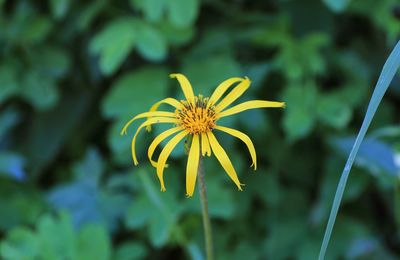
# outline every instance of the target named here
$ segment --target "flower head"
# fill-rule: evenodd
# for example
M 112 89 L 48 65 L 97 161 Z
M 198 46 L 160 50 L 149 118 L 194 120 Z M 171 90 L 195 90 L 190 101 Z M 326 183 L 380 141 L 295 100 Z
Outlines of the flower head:
M 243 141 L 246 145 L 250 153 L 255 171 L 257 166 L 256 153 L 254 146 L 250 138 L 245 134 L 235 129 L 229 128 L 218 124 L 218 120 L 224 117 L 236 114 L 249 109 L 273 107 L 284 107 L 286 103 L 260 100 L 252 100 L 230 107 L 229 106 L 243 94 L 248 88 L 251 82 L 247 77 L 243 78 L 231 78 L 224 81 L 217 87 L 210 98 L 205 98 L 201 95 L 195 96 L 191 85 L 187 78 L 181 74 L 170 74 L 171 78 L 176 78 L 180 84 L 186 100 L 179 101 L 173 98 L 166 98 L 154 104 L 148 112 L 142 113 L 132 118 L 122 129 L 121 134 L 126 134 L 127 129 L 131 123 L 138 119 L 145 118 L 147 119 L 139 126 L 132 140 L 132 155 L 135 166 L 138 164 L 135 149 L 135 144 L 137 136 L 141 129 L 145 128 L 150 132 L 152 124 L 167 123 L 174 125 L 172 127 L 156 137 L 150 145 L 148 151 L 148 157 L 151 163 L 156 169 L 161 186 L 161 191 L 165 191 L 163 176 L 164 169 L 167 165 L 167 159 L 172 151 L 177 145 L 181 141 L 188 136 L 192 137 L 189 152 L 186 173 L 186 191 L 188 196 L 192 196 L 195 186 L 200 156 L 209 156 L 213 153 L 220 163 L 223 168 L 239 189 L 242 190 L 241 185 L 231 161 L 223 147 L 218 142 L 212 130 L 221 131 L 231 135 Z M 162 150 L 157 161 L 153 161 L 152 157 L 157 146 L 164 140 L 171 136 L 173 136 Z M 175 108 L 174 112 L 158 111 L 160 104 L 167 104 Z M 228 94 L 224 95 L 231 87 L 232 89 Z

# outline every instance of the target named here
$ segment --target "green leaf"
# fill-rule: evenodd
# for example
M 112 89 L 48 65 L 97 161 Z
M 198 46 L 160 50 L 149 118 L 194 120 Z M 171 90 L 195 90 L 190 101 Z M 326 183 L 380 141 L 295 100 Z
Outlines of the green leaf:
M 68 56 L 68 53 L 64 50 L 60 48 L 52 46 L 45 46 L 38 50 L 33 50 L 29 52 L 29 58 L 31 63 L 34 64 L 33 69 L 43 74 L 44 74 L 50 78 L 59 78 L 65 75 L 69 68 L 70 64 L 70 60 Z
M 186 247 L 190 256 L 192 260 L 201 260 L 205 259 L 201 249 L 200 249 L 198 244 L 191 242 L 192 243 L 188 243 Z
M 304 65 L 306 68 L 306 73 L 310 73 L 313 75 L 320 75 L 324 73 L 326 68 L 326 57 L 322 56 L 321 49 L 325 47 L 329 44 L 330 40 L 328 35 L 324 33 L 313 33 L 302 39 L 302 43 L 298 50 L 300 52 L 302 52 L 302 57 Z
M 143 259 L 147 258 L 148 252 L 147 253 L 147 249 L 142 243 L 136 242 L 126 242 L 117 248 L 113 259 L 118 260 L 126 260 L 139 259 Z
M 0 247 L 0 254 L 3 259 L 16 260 L 32 260 L 37 258 L 40 252 L 40 248 L 39 244 L 40 242 L 33 233 L 29 230 L 25 228 L 20 227 L 15 229 L 8 233 L 5 239 L 1 242 Z
M 216 181 L 223 179 L 225 180 L 226 176 L 213 176 L 213 179 L 209 178 L 209 180 L 213 180 L 207 183 L 207 190 L 209 201 L 212 201 L 209 206 L 209 210 L 210 216 L 214 218 L 227 219 L 231 219 L 234 217 L 236 208 L 235 206 L 233 193 L 236 189 L 229 185 L 223 186 L 222 181 Z M 222 171 L 224 170 L 220 168 L 214 172 Z M 235 165 L 237 168 L 237 161 L 235 161 Z M 201 188 L 198 185 L 196 188 L 197 189 Z
M 126 215 L 125 216 L 125 222 L 128 227 L 132 229 L 137 229 L 142 227 L 146 224 L 147 224 L 151 217 L 154 212 L 150 207 L 147 207 L 148 203 L 148 199 L 145 197 L 141 197 L 136 199 L 135 200 L 129 208 Z
M 227 258 L 230 259 L 234 260 L 247 259 L 263 259 L 262 251 L 261 253 L 260 250 L 254 250 L 255 246 L 253 242 L 251 241 L 241 241 L 243 242 L 237 244 L 233 249 L 228 252 L 226 252 L 229 257 Z
M 318 98 L 316 112 L 317 110 L 318 117 L 321 121 L 335 128 L 341 129 L 346 126 L 349 122 L 351 118 L 352 114 L 350 107 L 341 100 L 340 96 L 334 95 L 320 95 Z
M 18 84 L 17 78 L 17 74 L 14 68 L 10 65 L 1 65 L 0 68 L 0 84 L 1 88 L 0 95 L 0 104 L 6 100 L 8 98 L 13 95 L 17 93 L 19 85 Z
M 2 214 L 0 214 L 0 230 L 6 231 L 18 225 L 27 224 L 32 224 L 38 219 L 40 215 L 45 209 L 45 204 L 39 191 L 31 189 L 26 185 L 22 185 L 19 183 L 11 182 L 5 182 L 3 178 L 3 180 L 0 184 L 0 203 L 2 210 Z
M 166 7 L 166 0 L 131 0 L 130 2 L 133 7 L 136 7 L 143 11 L 145 17 L 147 21 L 152 22 L 159 22 L 162 17 Z
M 171 23 L 177 27 L 187 27 L 193 24 L 195 21 L 198 15 L 199 7 L 199 0 L 167 0 L 169 19 Z
M 351 0 L 322 0 L 328 8 L 330 8 L 333 12 L 338 13 L 343 12 L 349 4 Z
M 124 118 L 124 119 L 132 117 L 142 112 L 146 112 L 154 103 L 164 98 L 167 90 L 168 81 L 169 79 L 167 71 L 161 67 L 146 67 L 139 70 L 125 74 L 118 79 L 112 86 L 110 91 L 107 95 L 102 105 L 102 111 L 104 116 L 110 118 L 115 117 Z
M 69 8 L 70 4 L 70 0 L 50 0 L 50 5 L 53 17 L 57 19 L 59 19 L 64 18 Z
M 298 252 L 298 260 L 304 260 L 315 259 L 317 256 L 319 246 L 320 242 L 318 239 L 319 238 L 311 237 L 307 237 L 307 239 L 303 239 L 302 243 L 301 241 L 301 246 Z
M 126 212 L 126 204 L 129 199 L 129 197 L 118 189 L 109 187 L 111 185 L 102 185 L 101 179 L 103 171 L 103 159 L 95 149 L 88 149 L 84 159 L 80 162 L 73 165 L 72 170 L 75 176 L 74 181 L 69 183 L 57 186 L 48 193 L 47 200 L 55 209 L 62 210 L 68 210 L 71 216 L 74 226 L 79 228 L 89 223 L 100 223 L 111 231 L 115 231 L 117 226 L 117 222 L 121 216 Z M 124 180 L 126 183 L 127 178 L 125 177 Z M 124 176 L 118 176 L 121 178 Z
M 127 136 L 121 136 L 120 134 L 121 130 L 126 123 L 131 117 L 125 117 L 125 119 L 119 120 L 114 123 L 109 130 L 107 137 L 108 145 L 113 152 L 113 156 L 115 161 L 119 164 L 124 165 L 133 165 L 132 157 L 130 156 L 131 150 L 131 139 L 134 133 L 132 129 Z M 142 138 L 138 138 L 137 147 L 140 147 L 140 145 L 143 141 Z
M 87 151 L 83 160 L 77 163 L 73 166 L 73 171 L 77 179 L 88 180 L 92 181 L 92 182 L 97 184 L 102 175 L 104 168 L 104 164 L 102 159 L 99 153 L 96 149 L 90 147 Z
M 0 115 L 0 139 L 6 138 L 5 137 L 11 129 L 15 127 L 20 121 L 21 120 L 20 115 L 17 111 L 16 109 L 4 109 Z
M 0 249 L 1 255 L 7 259 L 75 259 L 79 260 L 92 259 L 110 259 L 111 251 L 109 238 L 103 226 L 93 224 L 85 226 L 78 232 L 73 229 L 71 221 L 67 214 L 63 213 L 56 217 L 51 215 L 43 215 L 38 221 L 36 227 L 36 231 L 32 231 L 25 229 L 18 228 L 14 229 L 8 233 L 6 240 L 2 242 Z
M 26 20 L 25 28 L 20 28 L 24 31 L 21 32 L 19 41 L 24 44 L 28 43 L 33 44 L 43 42 L 45 39 L 49 34 L 51 30 L 53 25 L 49 19 L 45 17 L 35 16 L 33 16 L 32 19 Z
M 132 18 L 120 18 L 109 23 L 102 31 L 95 35 L 90 44 L 90 50 L 92 53 L 100 56 L 100 69 L 105 75 L 109 75 L 116 71 L 127 57 L 130 52 L 136 43 L 137 38 L 136 33 L 137 21 Z
M 164 245 L 167 241 L 168 240 L 170 227 L 168 222 L 161 216 L 157 217 L 152 217 L 150 222 L 149 231 L 149 236 L 150 240 L 154 246 L 158 248 Z
M 79 13 L 76 20 L 75 19 L 77 29 L 80 31 L 84 31 L 85 30 L 89 27 L 92 22 L 104 7 L 106 5 L 107 1 L 108 0 L 100 0 L 96 1 L 92 1 L 85 5 Z
M 243 76 L 240 66 L 236 60 L 232 56 L 226 55 L 217 55 L 194 61 L 188 60 L 185 64 L 183 72 L 190 80 L 194 89 L 195 94 L 199 93 L 205 96 L 210 96 L 216 87 L 223 81 L 231 77 Z
M 157 180 L 149 178 L 149 172 L 141 169 L 135 173 L 139 178 L 140 182 L 143 186 L 142 197 L 135 200 L 127 213 L 128 213 L 125 218 L 127 225 L 136 230 L 146 224 L 148 225 L 148 236 L 153 246 L 158 247 L 164 246 L 175 228 L 175 235 L 180 232 L 182 232 L 176 224 L 181 213 L 181 209 L 176 199 L 172 196 L 170 192 L 161 193 L 159 190 L 159 184 L 153 183 Z M 142 205 L 148 205 L 145 207 Z
M 178 28 L 174 26 L 169 23 L 162 23 L 158 26 L 163 35 L 170 45 L 176 46 L 180 46 L 186 44 L 192 40 L 195 35 L 195 29 L 192 27 Z
M 54 80 L 47 75 L 42 74 L 38 71 L 31 71 L 27 72 L 21 82 L 22 88 L 20 94 L 31 103 L 39 110 L 45 110 L 54 106 L 57 102 L 59 98 L 59 94 L 55 84 Z
M 307 232 L 306 226 L 302 224 L 306 220 L 299 217 L 294 218 L 287 220 L 281 220 L 273 226 L 269 233 L 269 235 L 265 241 L 265 253 L 266 258 L 279 259 L 285 259 L 289 258 L 293 251 L 298 249 L 299 246 L 298 241 L 301 241 L 306 236 Z M 290 248 L 290 250 L 286 249 Z
M 293 141 L 304 137 L 308 135 L 313 129 L 315 122 L 316 117 L 315 104 L 317 100 L 317 92 L 314 86 L 293 86 L 286 89 L 285 93 L 283 95 L 283 99 L 286 103 L 287 107 L 285 110 L 285 115 L 283 125 L 288 138 Z
M 24 168 L 25 162 L 24 158 L 17 154 L 9 152 L 0 152 L 0 176 L 6 176 L 14 178 L 16 180 L 22 180 L 26 177 L 25 174 Z
M 42 169 L 50 162 L 52 162 L 54 157 L 59 153 L 60 149 L 65 145 L 66 138 L 71 136 L 74 129 L 78 131 L 78 124 L 82 122 L 82 117 L 90 104 L 91 104 L 88 98 L 88 91 L 81 91 L 79 95 L 74 94 L 73 91 L 66 91 L 55 108 L 44 113 L 31 114 L 30 126 L 24 129 L 24 139 L 21 140 L 21 148 L 26 156 L 27 162 L 30 166 L 30 176 L 33 178 L 42 173 Z
M 352 1 L 352 5 L 349 5 L 350 12 L 367 17 L 379 28 L 386 33 L 386 43 L 395 43 L 398 37 L 400 30 L 400 25 L 398 21 L 397 8 L 398 0 L 373 1 L 375 0 L 365 0 L 363 1 Z M 373 6 L 373 8 L 370 7 Z
M 76 254 L 75 241 L 75 236 L 71 221 L 68 215 L 62 214 L 57 218 L 55 218 L 50 215 L 43 215 L 39 220 L 37 227 L 37 238 L 40 239 L 40 254 L 44 257 L 48 259 L 62 258 L 69 259 L 74 259 Z
M 81 229 L 78 235 L 77 240 L 77 260 L 95 259 L 101 260 L 105 260 L 110 259 L 111 253 L 111 246 L 110 242 L 109 237 L 104 227 L 100 225 L 91 224 L 86 226 Z
M 137 30 L 137 48 L 140 54 L 145 58 L 151 61 L 160 61 L 164 59 L 167 53 L 167 46 L 164 37 L 157 28 L 149 24 L 145 23 L 139 23 Z
M 368 170 L 372 175 L 377 176 L 383 174 L 387 174 L 391 177 L 397 177 L 400 170 L 400 166 L 396 165 L 395 157 L 396 159 L 396 154 L 393 148 L 387 143 L 378 139 L 366 137 L 360 147 L 359 153 L 355 161 L 355 164 Z M 338 151 L 342 156 L 347 156 L 351 149 L 352 145 L 355 141 L 355 137 L 350 137 L 346 138 L 335 138 L 331 139 L 330 143 L 332 147 Z
M 344 216 L 338 220 L 336 229 L 332 236 L 335 242 L 332 246 L 332 250 L 329 251 L 327 255 L 327 259 L 336 259 L 340 258 L 340 252 L 344 252 L 351 253 L 352 248 L 352 244 L 358 239 L 365 238 L 370 236 L 371 232 L 368 228 L 367 224 L 362 222 L 358 219 L 354 219 L 349 217 Z M 356 257 L 354 258 L 350 257 L 345 257 L 348 259 L 366 259 L 369 257 Z M 370 253 L 372 253 L 373 248 L 372 247 Z
M 273 172 L 263 172 L 248 181 L 252 182 L 248 184 L 257 194 L 264 202 L 265 204 L 274 207 L 278 206 L 281 201 L 283 192 L 278 180 L 277 175 Z

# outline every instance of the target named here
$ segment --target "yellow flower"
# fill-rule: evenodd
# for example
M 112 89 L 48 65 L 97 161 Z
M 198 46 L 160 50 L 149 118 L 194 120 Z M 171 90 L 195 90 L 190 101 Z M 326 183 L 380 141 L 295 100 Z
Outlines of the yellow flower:
M 189 152 L 186 173 L 186 191 L 188 196 L 192 196 L 195 186 L 200 156 L 202 156 L 214 154 L 226 172 L 240 190 L 242 190 L 241 185 L 236 172 L 225 150 L 219 143 L 214 135 L 213 130 L 218 130 L 231 135 L 243 141 L 246 145 L 250 153 L 255 171 L 257 166 L 255 148 L 250 138 L 245 134 L 237 130 L 217 124 L 219 119 L 236 114 L 249 109 L 273 107 L 285 107 L 285 102 L 278 102 L 259 100 L 253 100 L 245 102 L 229 108 L 228 107 L 244 93 L 249 87 L 251 82 L 247 77 L 243 78 L 238 77 L 227 79 L 218 86 L 210 98 L 205 98 L 201 95 L 195 96 L 191 85 L 187 78 L 181 74 L 171 74 L 170 77 L 178 80 L 185 96 L 186 100 L 179 101 L 173 98 L 166 98 L 154 104 L 151 108 L 149 112 L 142 113 L 132 118 L 124 127 L 121 132 L 121 135 L 126 134 L 127 129 L 130 124 L 137 119 L 146 118 L 146 121 L 139 126 L 132 140 L 132 155 L 135 166 L 138 164 L 135 149 L 135 142 L 139 132 L 145 127 L 149 132 L 152 124 L 165 123 L 174 124 L 171 128 L 157 136 L 150 145 L 148 151 L 148 157 L 151 163 L 156 169 L 161 186 L 161 191 L 165 191 L 163 176 L 164 168 L 167 166 L 166 161 L 172 151 L 182 139 L 190 135 L 192 140 Z M 164 140 L 174 134 L 161 152 L 157 162 L 152 159 L 153 154 L 157 146 Z M 167 104 L 175 108 L 175 112 L 160 111 L 156 111 L 161 104 Z M 229 88 L 233 88 L 227 95 L 223 96 Z

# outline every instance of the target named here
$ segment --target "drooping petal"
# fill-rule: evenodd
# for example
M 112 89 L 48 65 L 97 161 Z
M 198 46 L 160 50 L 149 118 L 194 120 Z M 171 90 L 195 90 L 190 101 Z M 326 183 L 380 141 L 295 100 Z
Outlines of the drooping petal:
M 202 156 L 205 156 L 207 153 L 207 156 L 211 156 L 211 150 L 207 136 L 205 133 L 202 133 L 201 136 L 201 144 Z
M 212 132 L 208 132 L 207 134 L 210 144 L 211 147 L 214 154 L 224 169 L 229 176 L 237 186 L 239 190 L 242 190 L 241 185 L 242 185 L 239 180 L 237 176 L 237 174 L 228 156 L 225 151 L 219 143 Z
M 171 79 L 172 78 L 176 78 L 178 81 L 183 91 L 185 97 L 189 102 L 194 103 L 194 99 L 195 99 L 192 86 L 191 85 L 188 79 L 182 74 L 177 73 L 175 74 L 170 74 Z
M 246 77 L 243 81 L 238 84 L 233 90 L 216 105 L 215 110 L 218 112 L 222 111 L 224 109 L 231 104 L 241 96 L 249 87 L 251 83 L 251 81 Z
M 159 158 L 157 162 L 157 175 L 159 179 L 161 186 L 161 191 L 166 191 L 163 178 L 163 173 L 165 166 L 167 160 L 170 154 L 175 147 L 188 133 L 187 131 L 181 131 L 183 132 L 179 133 L 170 140 L 166 145 L 159 156 Z
M 173 134 L 179 131 L 181 131 L 184 129 L 181 127 L 176 127 L 169 129 L 158 135 L 152 142 L 149 147 L 148 152 L 148 157 L 153 167 L 157 167 L 157 163 L 154 161 L 152 159 L 153 154 L 157 146 L 164 140 Z
M 245 79 L 237 77 L 232 77 L 234 78 L 230 78 L 222 82 L 215 90 L 211 96 L 207 105 L 207 108 L 211 105 L 215 104 L 228 89 L 238 82 L 241 82 Z
M 140 125 L 135 134 L 132 140 L 131 147 L 133 160 L 135 165 L 139 164 L 138 163 L 136 155 L 135 146 L 135 144 L 137 136 L 142 128 L 153 124 L 162 123 L 178 123 L 178 119 L 174 118 L 154 117 L 149 119 Z
M 250 166 L 254 166 L 254 170 L 256 170 L 257 166 L 256 153 L 254 146 L 250 138 L 245 134 L 235 129 L 230 128 L 222 126 L 216 126 L 215 129 L 222 131 L 231 135 L 243 141 L 246 145 L 248 149 L 252 159 L 253 164 Z
M 150 109 L 149 111 L 156 111 L 162 103 L 163 104 L 167 104 L 172 106 L 176 108 L 176 109 L 180 109 L 182 108 L 182 104 L 177 100 L 173 98 L 167 98 L 165 99 L 164 99 L 155 103 Z M 149 133 L 151 130 L 151 126 L 147 126 L 146 129 Z
M 186 173 L 186 188 L 187 196 L 191 197 L 193 194 L 195 186 L 197 175 L 199 163 L 200 154 L 200 150 L 199 135 L 195 134 L 193 137 L 188 158 Z
M 149 112 L 145 112 L 138 115 L 134 117 L 127 123 L 125 125 L 122 130 L 120 134 L 123 135 L 127 133 L 127 129 L 131 123 L 132 124 L 135 120 L 142 118 L 161 117 L 175 117 L 175 114 L 171 112 L 161 111 L 153 111 Z
M 182 106 L 182 104 L 177 100 L 173 98 L 167 98 L 160 101 L 159 101 L 152 106 L 149 111 L 156 111 L 161 104 L 168 104 L 176 108 L 176 109 L 180 109 Z
M 220 118 L 242 112 L 246 110 L 260 108 L 276 108 L 285 107 L 285 103 L 283 102 L 266 101 L 262 100 L 253 100 L 251 101 L 244 102 L 240 104 L 239 104 L 219 113 L 218 117 Z

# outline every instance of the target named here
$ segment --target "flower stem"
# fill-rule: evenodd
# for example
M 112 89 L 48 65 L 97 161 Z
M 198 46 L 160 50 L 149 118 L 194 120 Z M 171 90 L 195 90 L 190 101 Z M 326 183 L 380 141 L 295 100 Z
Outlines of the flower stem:
M 202 214 L 204 231 L 205 239 L 206 252 L 207 260 L 212 260 L 214 259 L 213 254 L 213 246 L 212 235 L 211 224 L 208 209 L 208 204 L 206 191 L 206 187 L 204 179 L 204 170 L 203 161 L 202 157 L 200 157 L 198 169 L 198 177 L 200 198 L 202 209 Z

